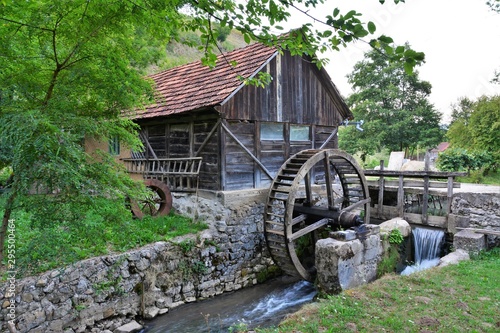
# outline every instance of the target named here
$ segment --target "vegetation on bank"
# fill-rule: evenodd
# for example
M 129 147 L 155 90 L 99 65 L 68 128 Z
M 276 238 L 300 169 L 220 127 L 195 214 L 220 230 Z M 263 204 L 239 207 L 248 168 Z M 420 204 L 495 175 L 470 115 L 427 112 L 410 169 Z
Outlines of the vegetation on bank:
M 164 241 L 179 236 L 200 231 L 206 229 L 207 225 L 201 222 L 194 222 L 188 218 L 172 214 L 162 217 L 155 217 L 147 216 L 141 220 L 134 218 L 125 204 L 118 204 L 111 199 L 95 198 L 92 202 L 80 203 L 62 211 L 57 211 L 57 205 L 47 204 L 46 211 L 37 211 L 28 213 L 22 209 L 17 209 L 11 218 L 14 222 L 15 228 L 15 249 L 16 269 L 19 277 L 32 275 L 73 263 L 77 261 L 97 256 L 125 251 L 158 241 Z M 0 207 L 4 206 L 5 196 L 0 195 Z M 51 216 L 55 217 L 51 224 Z M 0 215 L 4 215 L 1 208 Z
M 257 329 L 257 333 L 283 333 L 287 332 L 318 333 L 349 331 L 354 332 L 498 332 L 500 328 L 500 280 L 497 275 L 500 264 L 500 247 L 495 249 L 458 264 L 440 268 L 435 268 L 415 273 L 408 276 L 400 276 L 393 274 L 386 275 L 372 283 L 353 289 L 347 290 L 338 295 L 328 296 L 305 306 L 299 311 L 291 315 L 280 324 L 278 328 Z

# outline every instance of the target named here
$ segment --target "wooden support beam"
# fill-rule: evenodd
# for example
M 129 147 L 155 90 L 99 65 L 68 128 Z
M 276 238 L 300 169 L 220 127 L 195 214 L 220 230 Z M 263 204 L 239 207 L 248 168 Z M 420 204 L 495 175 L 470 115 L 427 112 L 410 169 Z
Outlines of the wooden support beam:
M 397 197 L 398 217 L 403 217 L 404 215 L 404 195 L 403 176 L 399 176 L 399 180 Z
M 380 177 L 378 181 L 379 190 L 378 199 L 378 205 L 377 212 L 379 216 L 382 216 L 383 214 L 383 206 L 384 188 L 385 184 L 384 183 L 384 176 L 382 175 L 380 175 Z M 384 171 L 384 162 L 382 159 L 380 162 L 380 171 Z
M 449 178 L 448 176 L 448 181 L 447 186 L 448 184 L 447 191 L 447 214 L 450 214 L 451 212 L 452 198 L 453 194 L 454 182 L 454 177 L 450 176 Z
M 221 122 L 221 121 L 220 117 L 217 122 L 212 129 L 208 135 L 195 154 L 194 157 L 198 157 L 198 156 L 208 142 L 215 132 L 219 126 Z
M 428 211 L 429 189 L 429 176 L 425 175 L 423 179 L 424 179 L 423 201 L 422 204 L 422 222 L 424 225 L 428 224 Z M 428 152 L 426 152 L 425 157 L 424 167 L 424 171 L 428 172 L 429 171 L 430 161 L 430 157 Z
M 319 149 L 323 149 L 331 140 L 337 133 L 338 131 L 338 127 L 336 127 L 325 141 L 320 147 Z
M 222 128 L 226 131 L 229 136 L 239 144 L 242 148 L 257 164 L 266 174 L 270 179 L 273 179 L 273 177 L 269 171 L 267 169 L 253 154 L 249 149 L 245 147 L 243 143 L 236 137 L 224 123 L 221 123 Z

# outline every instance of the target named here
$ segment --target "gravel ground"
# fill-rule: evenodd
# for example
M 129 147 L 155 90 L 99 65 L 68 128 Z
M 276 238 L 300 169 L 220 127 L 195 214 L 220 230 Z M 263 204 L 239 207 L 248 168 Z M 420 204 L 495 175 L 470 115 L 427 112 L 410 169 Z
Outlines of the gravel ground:
M 454 188 L 453 191 L 455 193 L 493 193 L 500 194 L 500 186 L 489 185 L 477 184 L 465 183 L 461 183 L 461 187 L 459 188 Z

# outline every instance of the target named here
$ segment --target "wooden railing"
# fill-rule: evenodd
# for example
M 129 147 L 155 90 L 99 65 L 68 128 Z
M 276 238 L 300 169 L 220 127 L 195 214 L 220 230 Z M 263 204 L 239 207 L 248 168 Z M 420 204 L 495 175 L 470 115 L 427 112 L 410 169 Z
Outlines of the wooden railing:
M 168 184 L 170 191 L 191 192 L 197 191 L 199 174 L 201 166 L 202 158 L 200 157 L 191 157 L 189 158 L 159 158 L 155 159 L 135 158 L 126 158 L 122 159 L 128 172 L 135 174 L 141 174 L 144 179 L 158 179 Z
M 372 201 L 375 207 L 371 211 L 372 217 L 376 219 L 390 219 L 396 217 L 402 217 L 410 223 L 420 224 L 438 227 L 445 227 L 447 223 L 447 217 L 450 212 L 453 193 L 453 188 L 459 188 L 460 184 L 455 182 L 454 178 L 458 176 L 463 176 L 467 173 L 457 172 L 417 171 L 406 171 L 382 170 L 364 170 L 364 173 L 368 178 L 374 176 L 379 178 L 376 180 L 368 180 L 368 184 L 369 188 L 378 192 L 378 197 L 376 201 Z M 421 205 L 421 213 L 416 214 L 405 210 L 405 204 L 408 205 L 408 201 L 404 198 L 409 195 L 417 196 L 419 205 Z M 429 203 L 436 199 L 440 205 L 444 203 L 444 216 L 429 215 Z M 396 192 L 396 205 L 384 205 L 384 193 L 388 191 Z M 444 179 L 447 181 L 431 181 L 431 179 Z

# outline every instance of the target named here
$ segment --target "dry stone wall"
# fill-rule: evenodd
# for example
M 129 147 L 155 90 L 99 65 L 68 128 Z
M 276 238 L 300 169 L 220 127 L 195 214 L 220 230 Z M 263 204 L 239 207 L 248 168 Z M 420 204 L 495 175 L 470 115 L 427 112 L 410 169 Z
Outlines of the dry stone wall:
M 449 220 L 451 227 L 453 234 L 457 231 L 456 227 L 463 228 L 488 229 L 495 231 L 500 231 L 500 193 L 487 193 L 483 194 L 475 193 L 458 193 L 453 196 L 450 216 Z M 500 236 L 487 235 L 487 243 L 488 247 L 500 246 Z
M 256 284 L 260 277 L 264 277 L 273 264 L 266 251 L 263 229 L 263 203 L 258 200 L 248 200 L 245 204 L 223 205 L 217 200 L 207 200 L 191 196 L 174 197 L 174 209 L 192 216 L 196 215 L 210 224 L 210 228 L 197 236 L 193 235 L 176 239 L 171 242 L 159 242 L 125 253 L 92 258 L 67 267 L 50 271 L 37 276 L 8 281 L 0 288 L 1 322 L 1 332 L 8 332 L 8 322 L 19 332 L 62 332 L 66 333 L 85 332 L 113 332 L 120 326 L 133 320 L 139 315 L 145 318 L 152 318 L 182 304 L 213 296 Z
M 317 285 L 319 290 L 328 294 L 336 294 L 342 291 L 366 284 L 376 279 L 377 275 L 377 267 L 383 255 L 383 249 L 380 234 L 380 227 L 376 225 L 366 225 L 369 232 L 365 237 L 359 238 L 353 230 L 349 230 L 342 232 L 331 233 L 332 238 L 321 239 L 316 242 L 315 253 L 315 264 L 317 271 Z

